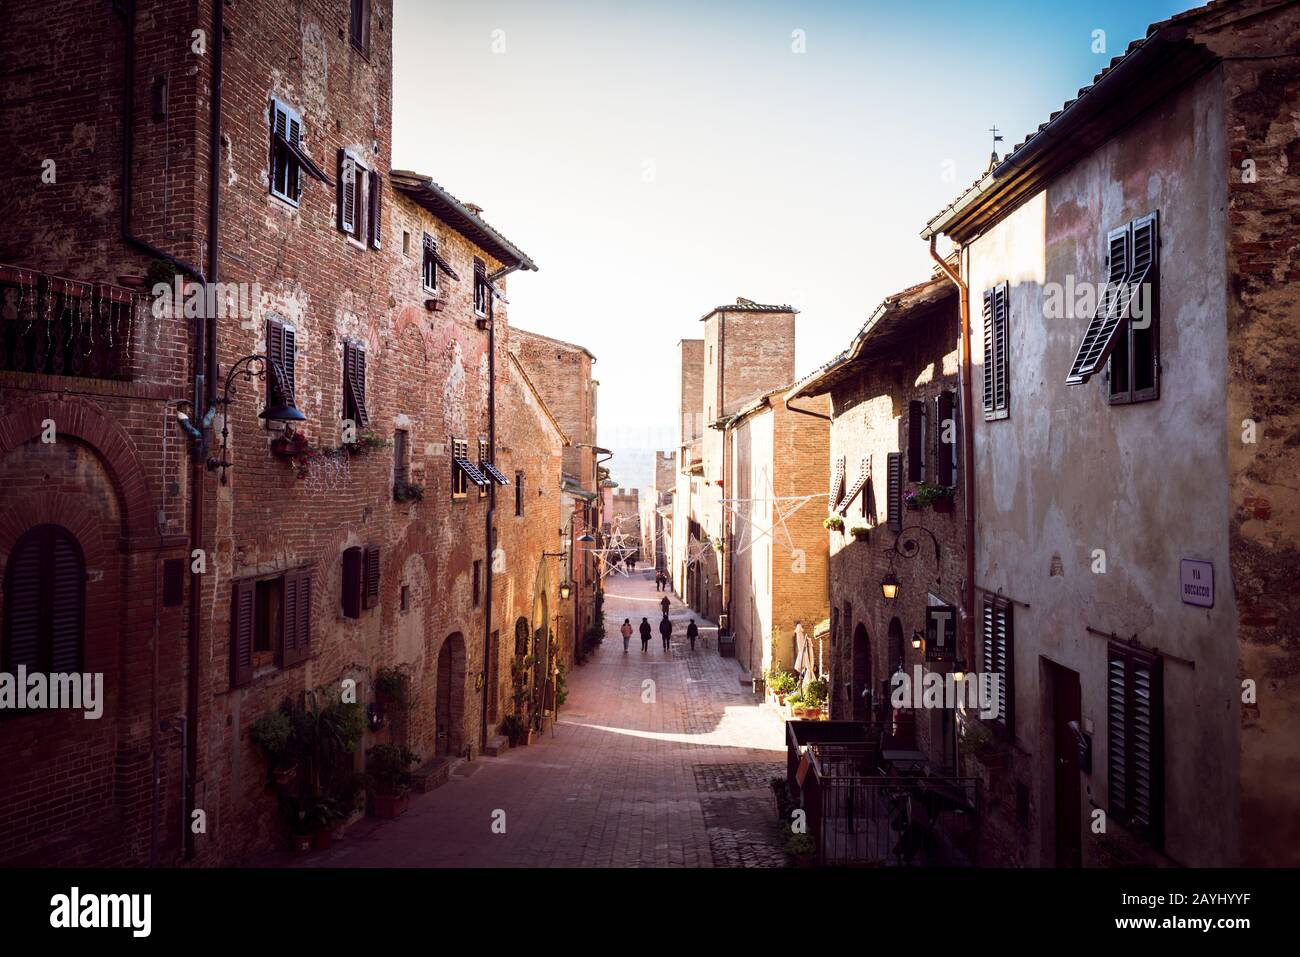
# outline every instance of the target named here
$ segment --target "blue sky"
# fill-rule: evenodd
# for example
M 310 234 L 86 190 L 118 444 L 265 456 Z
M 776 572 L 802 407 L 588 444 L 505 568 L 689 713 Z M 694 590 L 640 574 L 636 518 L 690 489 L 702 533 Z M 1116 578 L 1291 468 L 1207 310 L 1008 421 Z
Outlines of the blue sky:
M 700 315 L 738 296 L 799 307 L 796 367 L 801 375 L 841 350 L 881 298 L 928 275 L 930 260 L 919 234 L 924 222 L 981 173 L 988 161 L 993 123 L 1006 133 L 1000 150 L 1009 150 L 1151 24 L 1191 5 L 1179 2 L 802 3 L 726 2 L 520 2 L 395 0 L 394 166 L 426 172 L 460 198 L 484 206 L 484 216 L 535 259 L 541 271 L 510 279 L 510 323 L 587 346 L 598 358 L 601 443 L 669 447 L 675 443 L 676 342 L 700 335 Z M 1105 30 L 1106 53 L 1093 53 L 1094 30 Z M 803 31 L 805 53 L 794 53 L 794 31 Z

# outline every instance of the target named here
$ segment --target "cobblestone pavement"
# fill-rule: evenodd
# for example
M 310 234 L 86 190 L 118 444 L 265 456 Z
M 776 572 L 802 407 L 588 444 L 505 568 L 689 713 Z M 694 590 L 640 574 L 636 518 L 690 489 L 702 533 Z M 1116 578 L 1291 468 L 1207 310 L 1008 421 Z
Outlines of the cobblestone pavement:
M 526 747 L 458 766 L 446 784 L 427 794 L 412 796 L 409 811 L 397 821 L 361 821 L 332 849 L 295 859 L 282 855 L 273 862 L 305 866 L 460 866 L 583 867 L 638 866 L 783 866 L 768 780 L 784 768 L 783 721 L 740 684 L 737 662 L 717 656 L 716 626 L 697 618 L 702 638 L 692 655 L 684 631 L 692 612 L 671 595 L 674 638 L 665 654 L 657 631 L 644 655 L 635 634 L 625 654 L 618 630 L 626 617 L 636 626 L 644 615 L 657 630 L 660 599 L 648 570 L 630 576 L 613 576 L 606 582 L 606 639 L 594 654 L 568 677 L 569 696 L 554 732 Z M 493 816 L 505 812 L 505 834 L 492 833 Z

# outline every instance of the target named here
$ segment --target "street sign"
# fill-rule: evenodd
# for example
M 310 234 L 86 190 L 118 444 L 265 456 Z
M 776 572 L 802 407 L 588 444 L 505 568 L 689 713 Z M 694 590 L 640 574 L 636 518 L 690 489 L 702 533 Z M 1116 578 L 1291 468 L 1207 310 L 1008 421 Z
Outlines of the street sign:
M 1181 559 L 1180 564 L 1180 592 L 1183 603 L 1208 608 L 1214 606 L 1214 577 L 1212 562 L 1187 559 Z

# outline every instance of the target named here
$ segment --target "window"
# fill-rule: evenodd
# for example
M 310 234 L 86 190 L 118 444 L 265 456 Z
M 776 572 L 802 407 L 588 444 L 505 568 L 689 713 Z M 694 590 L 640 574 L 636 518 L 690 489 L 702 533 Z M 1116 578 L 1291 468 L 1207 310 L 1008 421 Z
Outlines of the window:
M 438 289 L 437 245 L 435 238 L 426 233 L 423 237 L 422 284 L 425 291 L 437 294 Z
M 1129 264 L 1130 300 L 1129 317 L 1117 333 L 1114 347 L 1108 360 L 1108 396 L 1111 404 L 1124 404 L 1157 399 L 1159 394 L 1158 305 L 1158 216 L 1154 212 L 1126 226 Z
M 349 36 L 352 47 L 365 56 L 369 57 L 370 47 L 370 5 L 369 0 L 350 0 L 350 11 Z
M 504 487 L 510 484 L 508 479 L 495 465 L 492 460 L 492 455 L 489 443 L 486 439 L 481 439 L 479 443 L 479 467 L 484 476 L 491 482 Z M 486 494 L 482 488 L 481 493 Z
M 1108 715 L 1108 787 L 1110 816 L 1161 847 L 1163 843 L 1163 706 L 1162 657 L 1133 644 L 1111 640 L 1108 647 L 1107 707 Z
M 957 447 L 959 420 L 957 414 L 956 391 L 944 391 L 935 397 L 935 415 L 933 431 L 935 435 L 934 480 L 936 484 L 944 486 L 955 486 L 957 482 Z
M 338 228 L 355 242 L 377 249 L 381 248 L 381 221 L 382 179 L 378 172 L 368 169 L 364 162 L 350 150 L 340 149 L 339 157 Z
M 842 515 L 846 514 L 848 509 L 861 492 L 864 500 L 862 513 L 865 517 L 868 513 L 867 502 L 870 479 L 870 458 L 863 458 L 854 482 L 848 489 L 839 503 L 837 510 Z
M 286 405 L 291 406 L 295 404 L 296 355 L 296 329 L 275 318 L 268 318 L 266 325 L 266 355 L 268 362 L 267 388 L 268 392 L 268 405 Z
M 468 493 L 468 489 L 470 482 L 482 490 L 487 484 L 487 479 L 482 473 L 468 458 L 468 439 L 452 439 L 453 458 L 451 474 L 453 498 L 465 498 Z
M 490 456 L 489 444 L 486 439 L 479 439 L 478 446 L 478 465 L 480 472 L 486 476 L 486 469 Z M 487 497 L 488 489 L 488 483 L 479 486 L 479 498 Z
M 403 240 L 403 255 L 410 255 L 410 232 L 405 230 L 402 232 Z
M 889 527 L 896 532 L 902 530 L 902 453 L 888 453 L 887 460 L 887 519 Z
M 984 292 L 983 319 L 983 407 L 985 420 L 1005 418 L 1009 415 L 1008 346 L 1008 315 L 1009 283 L 1004 282 Z
M 984 595 L 982 611 L 982 667 L 985 674 L 998 676 L 997 718 L 991 722 L 1010 737 L 1014 734 L 1013 710 L 1014 706 L 1013 624 L 1012 607 L 1009 601 L 998 596 Z
M 2 661 L 4 671 L 12 674 L 20 664 L 30 671 L 50 674 L 78 672 L 82 670 L 84 646 L 85 564 L 80 544 L 66 528 L 52 524 L 43 524 L 27 530 L 15 544 L 5 569 Z
M 476 314 L 486 317 L 490 309 L 492 293 L 490 285 L 487 281 L 484 262 L 476 258 L 474 262 L 474 307 Z
M 302 119 L 299 113 L 278 99 L 271 98 L 270 105 L 271 136 L 269 163 L 269 188 L 271 193 L 281 199 L 294 205 L 299 205 L 301 190 L 301 176 L 303 172 L 323 182 L 329 183 L 324 173 L 301 148 Z
M 523 493 L 524 473 L 520 471 L 515 471 L 515 516 L 523 516 L 524 512 L 524 500 Z
M 363 547 L 354 546 L 344 550 L 342 565 L 342 607 L 344 617 L 355 619 L 361 617 L 361 610 L 375 607 L 379 600 L 380 568 L 380 549 L 378 545 L 368 545 Z
M 365 403 L 365 389 L 366 351 L 363 344 L 347 341 L 344 345 L 343 384 L 344 403 L 343 412 L 343 419 L 352 421 L 360 431 L 369 428 L 369 421 Z
M 481 593 L 482 567 L 482 560 L 475 560 L 472 569 L 472 602 L 475 607 L 479 606 Z
M 1066 380 L 1067 385 L 1084 384 L 1109 360 L 1108 393 L 1111 403 L 1119 404 L 1158 398 L 1158 373 L 1157 302 L 1159 246 L 1157 213 L 1153 212 L 1107 234 L 1106 284 L 1098 299 L 1096 310 L 1085 331 Z
M 907 454 L 907 480 L 913 482 L 926 482 L 926 439 L 927 433 L 926 406 L 924 402 L 919 400 L 910 400 L 908 404 L 907 431 L 908 435 Z
M 311 568 L 295 570 L 272 578 L 256 579 L 250 578 L 234 581 L 232 589 L 231 639 L 231 688 L 251 683 L 256 670 L 274 662 L 279 668 L 286 668 L 306 660 L 310 650 L 310 618 L 312 585 Z
M 277 100 L 272 100 L 272 132 L 270 190 L 273 195 L 296 205 L 299 200 L 301 167 L 294 148 L 301 140 L 301 119 L 298 113 Z
M 394 457 L 393 472 L 393 489 L 399 491 L 407 487 L 409 470 L 409 455 L 408 430 L 395 429 L 393 440 Z
M 410 586 L 407 584 L 402 584 L 400 590 L 400 612 L 405 615 L 410 609 Z
M 841 455 L 835 462 L 831 475 L 828 496 L 828 511 L 833 512 L 837 510 L 844 492 L 846 461 Z

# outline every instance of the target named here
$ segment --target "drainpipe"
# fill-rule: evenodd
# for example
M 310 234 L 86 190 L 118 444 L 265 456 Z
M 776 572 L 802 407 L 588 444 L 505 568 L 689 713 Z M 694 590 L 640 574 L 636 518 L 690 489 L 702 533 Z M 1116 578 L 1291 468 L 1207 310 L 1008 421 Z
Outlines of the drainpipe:
M 976 498 L 974 462 L 971 343 L 969 290 L 967 284 L 936 251 L 936 235 L 932 233 L 929 239 L 929 253 L 943 272 L 958 288 L 959 296 L 961 356 L 962 468 L 963 477 L 966 566 L 962 598 L 962 620 L 964 643 L 963 655 L 969 668 L 974 668 L 975 596 L 975 534 Z

